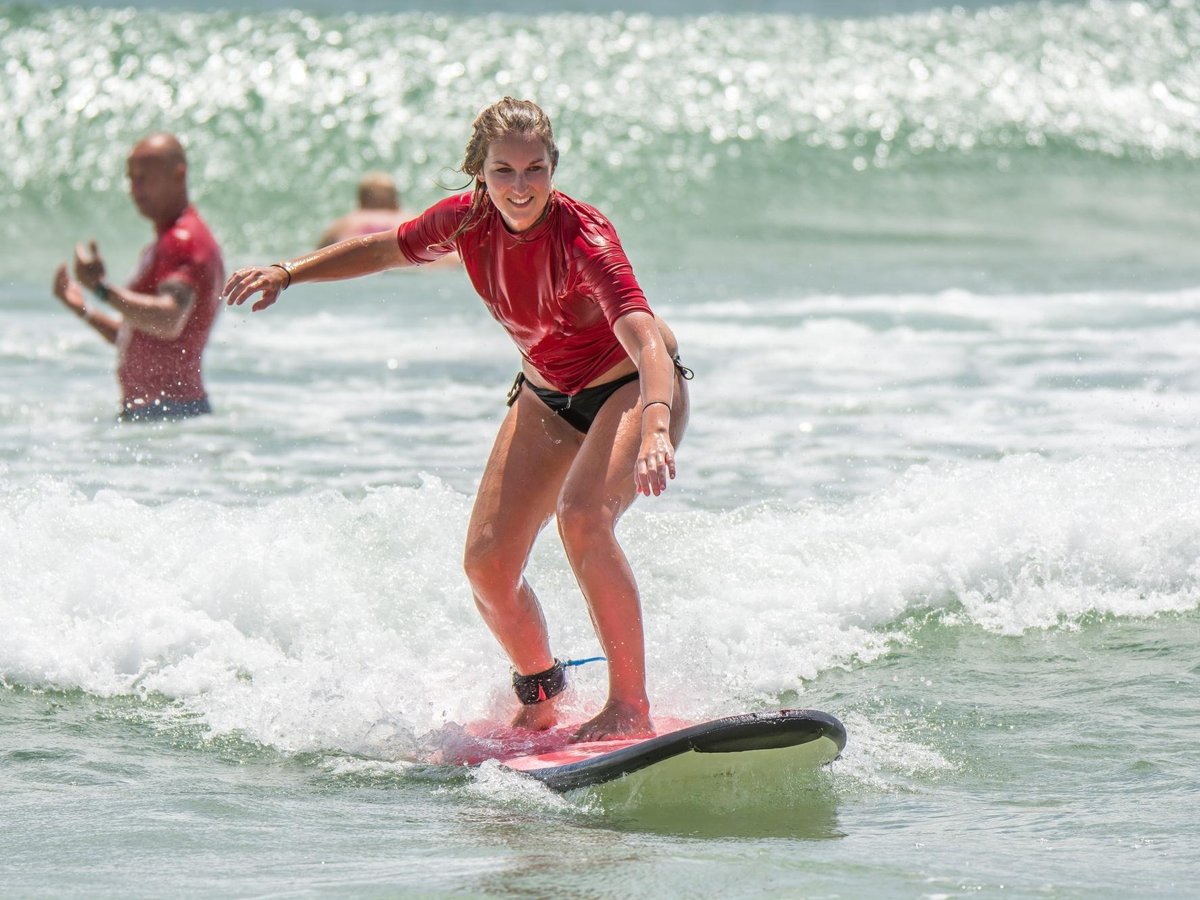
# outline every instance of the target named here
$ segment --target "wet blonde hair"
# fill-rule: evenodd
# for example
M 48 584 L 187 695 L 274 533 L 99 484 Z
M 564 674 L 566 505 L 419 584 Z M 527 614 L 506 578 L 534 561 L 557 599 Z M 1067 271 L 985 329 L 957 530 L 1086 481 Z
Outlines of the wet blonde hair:
M 449 240 L 453 240 L 476 224 L 484 208 L 487 189 L 482 177 L 488 150 L 494 141 L 513 135 L 533 137 L 542 142 L 549 156 L 552 174 L 557 167 L 559 154 L 548 115 L 534 102 L 506 96 L 482 110 L 474 121 L 471 136 L 466 146 L 463 161 L 458 170 L 471 177 L 474 185 L 470 206 L 462 223 Z

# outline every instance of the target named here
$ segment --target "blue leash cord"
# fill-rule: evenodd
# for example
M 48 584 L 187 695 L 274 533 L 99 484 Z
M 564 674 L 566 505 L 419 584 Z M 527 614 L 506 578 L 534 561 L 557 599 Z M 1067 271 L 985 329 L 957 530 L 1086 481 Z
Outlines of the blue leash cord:
M 568 667 L 579 666 L 588 663 L 599 661 L 606 661 L 606 657 L 602 656 L 597 656 L 576 660 L 569 659 L 561 662 L 564 667 Z

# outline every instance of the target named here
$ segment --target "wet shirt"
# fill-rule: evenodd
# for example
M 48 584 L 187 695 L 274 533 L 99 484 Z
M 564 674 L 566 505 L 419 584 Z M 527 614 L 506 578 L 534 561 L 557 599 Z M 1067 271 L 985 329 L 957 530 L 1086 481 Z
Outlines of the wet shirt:
M 651 312 L 611 223 L 594 208 L 556 191 L 551 194 L 547 215 L 533 228 L 515 235 L 507 229 L 496 207 L 485 196 L 483 210 L 475 224 L 448 245 L 447 241 L 468 214 L 470 193 L 447 198 L 397 229 L 400 251 L 414 264 L 428 263 L 456 248 L 468 275 L 493 317 L 502 324 L 532 367 L 554 388 L 571 395 L 628 357 L 612 330 L 614 322 L 632 311 Z
M 118 335 L 118 376 L 125 405 L 168 400 L 182 403 L 204 399 L 206 395 L 201 373 L 201 360 L 219 305 L 219 291 L 224 282 L 224 268 L 220 250 L 207 226 L 190 205 L 173 224 L 160 231 L 155 242 L 144 250 L 136 273 L 128 285 L 129 290 L 150 295 L 162 294 L 161 286 L 169 281 L 187 284 L 195 294 L 190 313 L 180 337 L 173 341 L 163 340 L 123 324 Z

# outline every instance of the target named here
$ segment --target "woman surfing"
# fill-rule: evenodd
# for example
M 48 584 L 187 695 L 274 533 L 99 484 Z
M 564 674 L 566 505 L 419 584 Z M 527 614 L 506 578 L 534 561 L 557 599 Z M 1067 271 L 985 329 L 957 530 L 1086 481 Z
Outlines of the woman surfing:
M 577 728 L 574 738 L 583 742 L 654 734 L 647 691 L 640 596 L 631 567 L 614 534 L 618 520 L 639 494 L 659 496 L 676 473 L 676 451 L 688 420 L 687 370 L 678 363 L 676 336 L 651 310 L 611 223 L 599 211 L 556 190 L 552 181 L 559 157 L 549 118 L 535 103 L 506 97 L 483 110 L 476 118 L 460 169 L 473 179 L 471 191 L 446 198 L 394 231 L 350 239 L 288 261 L 240 269 L 225 284 L 226 303 L 239 306 L 256 295 L 255 312 L 269 307 L 293 284 L 347 279 L 399 267 L 428 264 L 456 250 L 483 303 L 516 343 L 523 360 L 478 490 L 468 528 L 464 564 L 477 607 L 515 669 L 512 685 L 523 706 L 512 722 L 517 727 L 543 731 L 558 723 L 557 698 L 566 685 L 565 669 L 552 653 L 543 611 L 524 573 L 536 537 L 553 517 L 609 665 L 609 695 L 601 711 Z

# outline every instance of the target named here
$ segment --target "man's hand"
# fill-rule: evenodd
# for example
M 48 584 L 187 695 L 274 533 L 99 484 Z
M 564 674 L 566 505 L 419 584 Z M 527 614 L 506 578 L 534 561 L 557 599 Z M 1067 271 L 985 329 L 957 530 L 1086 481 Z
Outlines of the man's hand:
M 75 249 L 74 270 L 76 279 L 88 290 L 95 291 L 100 282 L 104 280 L 106 272 L 104 264 L 99 254 L 95 240 L 89 242 L 87 249 L 81 244 L 77 244 Z
M 79 284 L 71 280 L 67 271 L 67 263 L 62 263 L 56 271 L 52 288 L 55 296 L 62 301 L 65 306 L 77 315 L 82 317 L 87 313 L 87 307 L 85 299 Z

